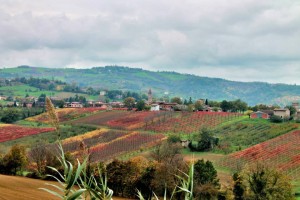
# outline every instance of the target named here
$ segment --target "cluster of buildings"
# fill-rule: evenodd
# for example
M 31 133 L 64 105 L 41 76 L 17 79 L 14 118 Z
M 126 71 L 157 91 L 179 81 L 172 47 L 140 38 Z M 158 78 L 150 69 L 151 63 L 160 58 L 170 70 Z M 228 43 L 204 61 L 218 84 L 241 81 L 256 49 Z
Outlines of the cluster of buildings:
M 8 99 L 8 97 L 6 96 L 0 95 L 0 100 L 4 100 L 4 101 Z
M 269 119 L 272 115 L 278 116 L 283 119 L 290 119 L 291 117 L 291 111 L 287 108 L 275 108 L 277 109 L 269 110 L 262 110 L 255 112 L 254 112 L 250 114 L 250 118 L 258 118 Z M 298 102 L 294 102 L 293 104 L 292 102 L 292 107 L 295 108 L 296 112 L 295 111 L 294 119 L 300 119 L 300 109 L 299 104 Z

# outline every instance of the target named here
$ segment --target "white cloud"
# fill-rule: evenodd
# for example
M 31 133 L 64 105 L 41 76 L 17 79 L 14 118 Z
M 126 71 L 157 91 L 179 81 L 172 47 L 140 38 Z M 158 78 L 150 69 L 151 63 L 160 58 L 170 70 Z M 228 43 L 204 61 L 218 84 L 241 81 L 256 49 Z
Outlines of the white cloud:
M 169 70 L 187 73 L 194 73 L 204 76 L 221 77 L 234 80 L 296 83 L 300 84 L 300 47 L 300 3 L 296 0 L 281 1 L 239 0 L 218 0 L 214 1 L 206 0 L 189 0 L 185 1 L 173 0 L 154 1 L 150 0 L 107 1 L 89 0 L 44 0 L 34 1 L 12 0 L 0 0 L 0 63 L 0 67 L 12 67 L 24 64 L 35 66 L 58 67 L 86 67 L 117 64 L 156 70 Z

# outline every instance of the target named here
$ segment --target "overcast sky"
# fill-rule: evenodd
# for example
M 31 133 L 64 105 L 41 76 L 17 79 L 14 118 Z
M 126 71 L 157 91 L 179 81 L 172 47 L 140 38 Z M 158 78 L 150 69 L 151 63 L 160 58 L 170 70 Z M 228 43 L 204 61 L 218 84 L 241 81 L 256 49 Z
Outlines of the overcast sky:
M 174 71 L 212 77 L 219 77 L 231 80 L 278 82 L 293 84 L 300 84 L 300 0 L 158 0 L 40 0 L 36 1 L 28 0 L 0 0 L 0 68 L 24 65 L 51 67 L 67 67 L 86 68 L 95 66 L 118 65 L 148 69 Z

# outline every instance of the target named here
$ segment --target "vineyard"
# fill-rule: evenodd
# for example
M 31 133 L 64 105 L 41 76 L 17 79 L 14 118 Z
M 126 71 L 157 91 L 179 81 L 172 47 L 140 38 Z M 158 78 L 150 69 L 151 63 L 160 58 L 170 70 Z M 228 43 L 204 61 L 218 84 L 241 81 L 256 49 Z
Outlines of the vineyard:
M 88 148 L 91 154 L 91 162 L 100 161 L 106 161 L 110 159 L 114 158 L 120 155 L 131 152 L 140 150 L 142 148 L 147 148 L 151 147 L 155 145 L 162 140 L 165 136 L 161 134 L 155 134 L 144 133 L 133 131 L 134 132 L 118 130 L 98 129 L 99 130 L 92 131 L 85 134 L 74 137 L 69 138 L 63 141 L 63 146 L 66 151 L 76 154 L 80 153 L 80 149 L 83 144 Z
M 162 113 L 159 117 L 147 121 L 145 126 L 145 130 L 157 132 L 190 133 L 200 132 L 198 131 L 204 127 L 209 128 L 213 128 L 225 122 L 232 120 L 236 118 L 241 117 L 241 115 L 237 113 L 213 112 L 184 112 L 176 113 L 173 112 L 169 113 Z
M 262 161 L 266 164 L 273 167 L 281 170 L 292 177 L 296 179 L 300 179 L 300 148 L 299 144 L 300 138 L 300 131 L 297 130 L 293 132 L 285 134 L 275 138 L 248 148 L 242 151 L 231 154 L 223 159 L 219 161 L 218 165 L 224 167 L 235 170 L 247 164 L 254 163 L 258 161 Z
M 90 114 L 95 113 L 102 110 L 106 110 L 105 109 L 96 107 L 92 107 L 90 108 L 68 108 L 56 109 L 57 114 L 60 121 L 61 122 L 63 122 L 75 119 L 86 116 Z M 48 123 L 49 121 L 49 117 L 48 119 L 47 113 L 43 113 L 43 114 L 33 117 L 28 118 L 25 120 L 37 122 Z
M 142 128 L 145 124 L 145 120 L 150 117 L 154 117 L 158 114 L 154 112 L 138 112 L 118 111 L 111 111 L 107 112 L 102 112 L 83 118 L 76 120 L 71 123 L 86 124 L 101 126 L 107 126 L 115 129 L 134 130 Z
M 240 117 L 241 115 L 236 113 L 210 112 L 163 112 L 137 112 L 115 111 L 108 112 L 102 112 L 83 118 L 76 120 L 71 123 L 88 124 L 100 126 L 107 126 L 115 129 L 130 130 L 143 130 L 164 133 L 172 132 L 179 133 L 177 132 L 190 133 L 197 132 L 203 127 L 214 127 L 224 122 Z
M 7 125 L 1 124 L 0 125 L 0 142 L 3 142 L 13 140 L 27 136 L 34 135 L 46 132 L 54 131 L 54 128 L 40 128 L 26 127 L 14 125 L 5 124 Z
M 249 147 L 276 137 L 298 128 L 298 125 L 294 123 L 283 123 L 279 124 L 269 123 L 264 123 L 264 121 L 257 121 L 250 119 L 245 119 L 241 122 L 238 122 L 227 125 L 222 126 L 214 130 L 214 134 L 224 143 L 228 143 L 233 146 Z

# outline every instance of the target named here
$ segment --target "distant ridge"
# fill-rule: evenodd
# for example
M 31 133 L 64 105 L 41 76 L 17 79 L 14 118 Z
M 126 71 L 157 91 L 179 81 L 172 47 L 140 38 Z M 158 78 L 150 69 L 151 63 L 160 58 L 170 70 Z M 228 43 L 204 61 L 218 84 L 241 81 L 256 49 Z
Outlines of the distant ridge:
M 53 78 L 70 83 L 75 83 L 82 87 L 92 87 L 106 89 L 116 89 L 146 92 L 151 87 L 155 96 L 162 96 L 166 91 L 171 96 L 179 96 L 185 98 L 192 97 L 194 100 L 198 98 L 206 98 L 212 100 L 229 100 L 240 99 L 247 102 L 248 104 L 253 105 L 260 103 L 285 105 L 291 102 L 300 100 L 300 86 L 283 84 L 273 84 L 261 82 L 245 82 L 231 81 L 219 78 L 210 78 L 187 74 L 182 74 L 175 72 L 167 72 L 165 71 L 157 72 L 145 70 L 138 68 L 134 68 L 115 66 L 95 67 L 88 69 L 60 68 L 52 68 L 32 67 L 23 65 L 15 68 L 10 68 L 0 69 L 0 78 L 31 77 L 36 77 L 52 79 Z

